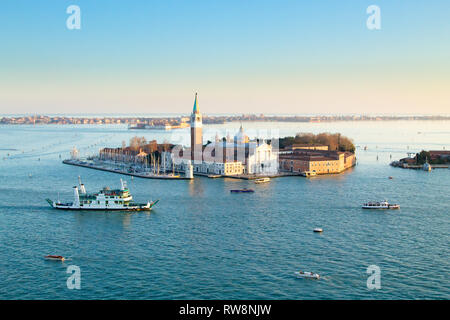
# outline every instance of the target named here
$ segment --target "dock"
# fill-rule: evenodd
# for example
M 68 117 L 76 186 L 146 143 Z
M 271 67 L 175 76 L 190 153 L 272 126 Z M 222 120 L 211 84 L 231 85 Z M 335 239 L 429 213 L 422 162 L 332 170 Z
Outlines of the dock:
M 254 175 L 256 174 L 248 175 L 245 174 L 241 175 L 222 175 L 219 177 L 224 178 L 228 178 L 246 180 L 255 180 L 263 178 L 270 178 L 291 177 L 295 176 L 296 177 L 301 177 L 301 173 L 283 172 L 279 172 L 278 174 L 266 175 Z M 195 176 L 198 173 L 194 173 Z

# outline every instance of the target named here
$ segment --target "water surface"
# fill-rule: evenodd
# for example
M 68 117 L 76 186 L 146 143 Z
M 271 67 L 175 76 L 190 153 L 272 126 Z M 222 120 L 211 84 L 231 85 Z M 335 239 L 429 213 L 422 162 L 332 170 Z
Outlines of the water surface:
M 0 299 L 420 299 L 450 299 L 449 248 L 450 170 L 442 169 L 429 172 L 391 168 L 389 161 L 423 149 L 450 149 L 450 121 L 397 121 L 386 122 L 292 123 L 243 123 L 248 132 L 261 132 L 266 128 L 277 130 L 281 136 L 304 132 L 339 132 L 353 138 L 357 147 L 358 165 L 344 174 L 307 179 L 297 177 L 273 179 L 270 184 L 256 185 L 249 181 L 197 178 L 193 181 L 147 180 L 65 165 L 60 161 L 68 156 L 74 145 L 85 155 L 95 153 L 102 146 L 119 146 L 137 133 L 151 139 L 188 142 L 187 130 L 171 131 L 130 131 L 123 126 L 0 126 Z M 71 200 L 71 189 L 80 174 L 89 191 L 96 191 L 105 186 L 118 186 L 120 177 L 125 178 L 137 201 L 161 199 L 153 213 L 64 212 L 52 210 L 45 201 L 47 197 Z M 402 204 L 400 210 L 384 212 L 365 211 L 359 208 L 362 201 L 385 199 Z M 381 268 L 381 290 L 368 291 L 366 268 L 373 263 Z M 81 290 L 69 290 L 66 285 L 68 265 L 81 267 Z M 216 133 L 236 132 L 240 123 L 205 126 L 205 140 L 213 138 Z M 296 279 L 292 274 L 299 269 L 317 272 L 324 277 L 319 281 Z M 45 254 L 61 254 L 71 259 L 63 263 L 43 260 Z M 255 194 L 230 194 L 229 189 L 244 187 L 256 189 Z M 323 227 L 323 234 L 312 233 L 314 227 Z

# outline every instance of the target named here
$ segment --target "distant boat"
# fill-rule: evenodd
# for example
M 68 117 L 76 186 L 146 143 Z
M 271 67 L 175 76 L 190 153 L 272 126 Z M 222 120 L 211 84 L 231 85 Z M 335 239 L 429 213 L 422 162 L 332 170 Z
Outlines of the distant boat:
M 298 271 L 293 273 L 299 278 L 319 279 L 320 279 L 320 275 L 312 272 L 308 272 Z
M 381 201 L 383 202 L 372 202 L 364 203 L 362 206 L 363 209 L 399 209 L 400 207 L 400 205 L 396 204 L 390 204 L 386 201 Z
M 50 260 L 65 261 L 65 258 L 61 256 L 55 255 L 48 255 L 44 257 L 45 259 Z
M 392 180 L 394 178 L 391 176 L 387 177 Z
M 316 228 L 312 231 L 318 233 L 324 232 L 323 231 L 323 229 L 321 228 Z
M 255 179 L 254 182 L 255 184 L 259 184 L 266 183 L 271 181 L 270 178 L 266 177 L 267 178 L 263 178 Z
M 242 189 L 233 189 L 229 191 L 232 193 L 253 193 L 254 191 L 255 190 L 244 188 Z
M 427 171 L 431 171 L 432 169 L 431 165 L 428 163 L 428 159 L 424 164 L 422 168 L 422 170 Z

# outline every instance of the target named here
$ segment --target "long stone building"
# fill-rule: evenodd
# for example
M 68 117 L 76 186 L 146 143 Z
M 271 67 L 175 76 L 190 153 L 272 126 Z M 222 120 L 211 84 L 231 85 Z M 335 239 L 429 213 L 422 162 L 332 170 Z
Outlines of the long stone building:
M 331 151 L 325 146 L 312 148 L 293 148 L 289 151 L 280 153 L 279 157 L 280 165 L 280 169 L 283 171 L 296 172 L 300 173 L 305 172 L 314 172 L 317 174 L 329 174 L 342 172 L 352 167 L 356 164 L 356 158 L 354 153 L 348 152 Z

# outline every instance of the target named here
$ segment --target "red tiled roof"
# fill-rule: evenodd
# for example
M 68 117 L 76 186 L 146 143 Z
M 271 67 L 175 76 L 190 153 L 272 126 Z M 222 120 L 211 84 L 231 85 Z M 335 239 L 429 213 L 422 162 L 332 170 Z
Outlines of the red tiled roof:
M 430 155 L 434 155 L 432 156 L 437 155 L 435 156 L 442 155 L 450 155 L 450 151 L 446 150 L 442 150 L 436 151 L 437 150 L 433 150 L 429 151 Z

